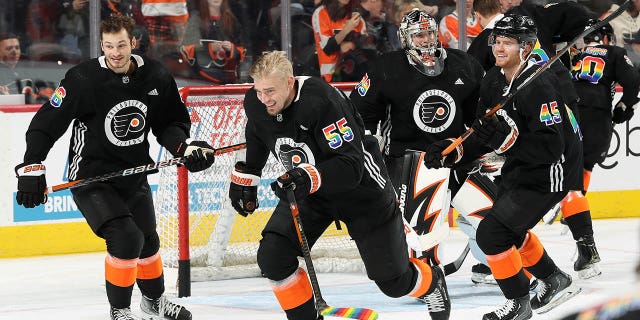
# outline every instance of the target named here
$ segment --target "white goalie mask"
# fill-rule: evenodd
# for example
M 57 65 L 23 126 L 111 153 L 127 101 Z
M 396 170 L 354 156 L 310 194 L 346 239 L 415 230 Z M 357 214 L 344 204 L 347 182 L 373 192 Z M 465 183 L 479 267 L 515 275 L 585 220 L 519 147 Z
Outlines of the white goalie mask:
M 443 70 L 445 54 L 442 51 L 438 37 L 438 25 L 435 19 L 422 10 L 416 8 L 404 15 L 400 24 L 398 35 L 404 49 L 411 58 L 417 63 L 422 65 L 424 73 L 429 76 L 438 76 Z

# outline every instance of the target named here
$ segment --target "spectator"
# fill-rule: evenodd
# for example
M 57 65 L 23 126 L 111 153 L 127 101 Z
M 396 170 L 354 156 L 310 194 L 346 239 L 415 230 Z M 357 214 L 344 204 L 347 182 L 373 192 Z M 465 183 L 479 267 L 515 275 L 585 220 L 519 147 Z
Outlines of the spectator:
M 246 38 L 242 26 L 230 9 L 228 0 L 203 0 L 198 3 L 200 19 L 199 26 L 201 38 L 200 43 L 181 46 L 179 51 L 185 60 L 192 66 L 193 70 L 199 77 L 218 84 L 237 83 L 240 63 L 245 60 L 245 48 Z
M 615 38 L 617 39 L 615 43 L 618 46 L 624 46 L 623 35 L 625 33 L 629 34 L 637 32 L 640 28 L 639 14 L 640 0 L 631 0 L 631 2 L 624 12 L 623 12 L 617 17 L 611 20 L 610 23 L 614 31 Z M 611 6 L 610 10 L 604 13 L 600 18 L 604 18 L 614 11 L 618 9 L 620 4 L 624 2 L 624 1 L 617 0 L 616 3 Z
M 364 67 L 358 59 L 357 55 L 353 54 L 356 50 L 356 38 L 360 35 L 366 34 L 366 27 L 364 22 L 359 13 L 355 12 L 355 0 L 324 0 L 322 5 L 315 10 L 312 17 L 312 23 L 314 31 L 314 36 L 320 69 L 321 76 L 328 82 L 335 81 L 355 81 L 360 79 L 366 69 L 366 60 Z M 349 55 L 356 58 L 354 60 L 348 59 L 344 59 Z M 344 62 L 349 60 L 349 64 Z
M 631 33 L 631 34 L 627 33 L 623 34 L 624 47 L 626 50 L 629 58 L 632 62 L 636 69 L 640 69 L 640 32 Z
M 360 5 L 356 10 L 358 11 L 365 22 L 368 35 L 365 39 L 368 39 L 363 43 L 363 47 L 374 54 L 368 55 L 368 60 L 372 60 L 377 55 L 392 51 L 393 51 L 388 32 L 389 23 L 386 19 L 386 13 L 383 11 L 384 7 L 384 0 L 360 0 Z
M 186 0 L 141 0 L 142 5 L 141 10 L 143 16 L 149 33 L 150 43 L 149 55 L 161 60 L 164 56 L 175 54 L 176 50 L 183 40 L 185 29 L 189 16 Z
M 8 33 L 4 33 L 0 35 L 0 94 L 16 94 L 25 93 L 25 103 L 42 103 L 50 99 L 52 94 L 51 84 L 47 85 L 44 81 L 40 80 L 34 82 L 32 79 L 28 79 L 20 70 L 18 66 L 21 56 L 20 42 L 16 35 Z
M 466 18 L 466 26 L 467 42 L 462 48 L 459 44 L 459 39 L 458 28 L 459 20 L 457 10 L 446 16 L 440 21 L 439 30 L 439 38 L 444 48 L 453 48 L 466 50 L 473 39 L 483 30 L 472 10 L 473 0 L 456 0 L 456 6 L 461 5 L 461 1 L 465 1 L 467 17 Z
M 89 54 L 88 49 L 88 6 L 89 0 L 67 0 L 62 3 L 63 11 L 58 21 L 56 26 L 60 35 L 59 43 L 63 48 L 63 53 L 68 60 L 74 60 L 79 63 L 80 57 L 88 58 Z
M 393 5 L 391 22 L 388 33 L 392 46 L 394 50 L 399 50 L 403 48 L 398 37 L 398 28 L 403 16 L 407 13 L 415 8 L 417 8 L 424 11 L 431 16 L 434 16 L 431 14 L 436 14 L 440 11 L 437 6 L 427 6 L 423 4 L 418 0 L 396 0 Z

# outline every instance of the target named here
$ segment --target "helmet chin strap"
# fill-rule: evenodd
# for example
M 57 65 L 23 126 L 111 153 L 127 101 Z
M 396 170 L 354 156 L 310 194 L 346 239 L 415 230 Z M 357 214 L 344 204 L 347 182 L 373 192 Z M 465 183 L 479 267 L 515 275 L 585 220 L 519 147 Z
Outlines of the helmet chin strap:
M 530 57 L 532 52 L 529 53 L 526 58 L 523 58 L 524 48 L 524 46 L 520 46 L 519 51 L 519 59 L 520 61 L 517 68 L 515 73 L 510 81 L 509 85 L 507 89 L 503 94 L 503 96 L 505 96 L 509 93 L 513 83 L 523 70 L 529 60 Z

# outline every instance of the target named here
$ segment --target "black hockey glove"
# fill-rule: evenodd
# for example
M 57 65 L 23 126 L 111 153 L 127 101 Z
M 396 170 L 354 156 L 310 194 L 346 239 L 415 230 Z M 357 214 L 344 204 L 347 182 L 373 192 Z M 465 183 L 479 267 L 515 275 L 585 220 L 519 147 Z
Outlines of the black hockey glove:
M 281 200 L 288 201 L 285 189 L 289 188 L 293 188 L 296 200 L 302 200 L 319 189 L 321 185 L 321 176 L 319 171 L 312 165 L 304 163 L 284 174 L 271 184 L 271 188 L 274 192 Z
M 259 206 L 257 196 L 257 186 L 261 176 L 261 172 L 257 170 L 252 170 L 247 167 L 245 161 L 240 161 L 235 164 L 234 170 L 231 174 L 231 180 L 229 192 L 229 197 L 233 207 L 239 214 L 245 217 L 249 214 L 253 213 Z
M 22 205 L 27 208 L 32 208 L 41 204 L 43 204 L 48 200 L 45 191 L 47 186 L 46 181 L 46 169 L 44 165 L 40 163 L 28 164 L 23 163 L 15 167 L 15 171 L 18 179 L 18 190 L 16 196 L 16 200 L 19 205 Z
M 446 139 L 444 140 L 438 141 L 431 144 L 426 148 L 425 152 L 424 163 L 427 168 L 431 168 L 436 169 L 444 167 L 452 167 L 455 163 L 459 162 L 463 155 L 463 148 L 461 144 L 457 146 L 454 150 L 447 155 L 443 157 L 441 152 L 453 143 L 454 139 Z
M 632 118 L 634 114 L 634 110 L 632 107 L 628 107 L 621 101 L 616 104 L 616 105 L 613 111 L 613 117 L 612 119 L 614 123 L 618 124 L 623 123 L 627 121 Z
M 514 144 L 518 134 L 517 129 L 512 127 L 500 116 L 500 117 L 494 114 L 492 116 L 476 119 L 472 125 L 473 130 L 476 135 L 477 140 L 492 149 L 498 154 L 504 153 Z
M 184 163 L 185 167 L 191 172 L 198 172 L 204 170 L 208 168 L 214 163 L 215 159 L 214 152 L 214 148 L 204 141 L 192 141 L 188 143 L 188 145 L 186 141 L 182 143 L 178 149 L 178 155 L 186 156 Z

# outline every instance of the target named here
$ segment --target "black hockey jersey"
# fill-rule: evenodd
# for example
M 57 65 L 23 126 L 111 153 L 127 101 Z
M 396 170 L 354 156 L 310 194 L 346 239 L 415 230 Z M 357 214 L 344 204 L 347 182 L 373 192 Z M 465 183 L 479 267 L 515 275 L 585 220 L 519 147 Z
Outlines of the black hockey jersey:
M 610 110 L 615 90 L 615 84 L 618 83 L 624 88 L 622 99 L 626 106 L 630 107 L 634 105 L 639 101 L 638 97 L 638 93 L 640 85 L 640 75 L 626 54 L 626 50 L 617 46 L 605 45 L 598 45 L 594 46 L 588 46 L 579 51 L 572 59 L 572 66 L 571 74 L 577 92 L 581 99 L 579 104 L 582 106 Z
M 552 72 L 544 71 L 539 76 L 519 91 L 514 98 L 502 107 L 496 114 L 518 129 L 518 136 L 514 145 L 505 153 L 506 159 L 502 169 L 502 180 L 500 189 L 525 188 L 542 192 L 558 192 L 582 189 L 582 155 L 580 131 L 575 115 L 565 104 L 557 88 L 557 79 Z M 507 89 L 509 84 L 500 68 L 492 68 L 482 81 L 480 99 L 480 110 L 484 111 L 490 109 L 503 99 L 503 92 Z M 512 91 L 540 67 L 530 61 L 527 67 L 511 86 Z
M 423 150 L 431 143 L 445 139 L 460 136 L 472 124 L 476 114 L 479 87 L 484 71 L 479 63 L 469 55 L 460 50 L 447 48 L 444 69 L 439 76 L 429 77 L 420 72 L 412 65 L 412 61 L 403 50 L 387 53 L 378 58 L 369 68 L 367 73 L 353 91 L 350 96 L 364 120 L 366 129 L 375 134 L 379 123 L 388 122 L 384 126 L 390 130 L 383 132 L 385 139 L 389 139 L 389 145 L 385 149 L 386 154 L 395 156 L 403 155 L 406 149 Z M 469 151 L 465 142 L 465 155 L 474 153 Z
M 84 62 L 70 69 L 55 91 L 51 99 L 41 107 L 32 120 L 26 134 L 27 148 L 24 158 L 25 163 L 43 162 L 56 140 L 61 137 L 73 120 L 72 135 L 69 148 L 69 162 L 68 179 L 73 180 L 91 177 L 108 172 L 120 170 L 145 164 L 152 162 L 149 152 L 148 132 L 152 129 L 160 144 L 175 152 L 177 148 L 189 135 L 190 122 L 189 115 L 179 95 L 176 84 L 169 72 L 160 63 L 132 54 L 132 59 L 137 65 L 137 69 L 131 74 L 127 75 L 115 73 L 107 67 L 104 56 Z
M 489 38 L 494 29 L 491 28 L 485 28 L 472 42 L 466 52 L 479 61 L 485 71 L 487 71 L 492 68 L 495 64 L 495 58 L 492 51 L 492 47 L 488 45 L 489 41 Z
M 286 170 L 290 170 L 302 163 L 308 163 L 315 166 L 320 172 L 322 180 L 320 189 L 308 198 L 320 204 L 330 205 L 339 202 L 342 206 L 337 209 L 351 214 L 350 210 L 360 211 L 375 203 L 384 203 L 387 207 L 395 203 L 395 194 L 390 183 L 379 151 L 375 154 L 377 143 L 363 145 L 364 131 L 362 121 L 352 104 L 342 93 L 318 77 L 297 77 L 295 83 L 296 95 L 291 104 L 276 116 L 269 115 L 264 104 L 258 100 L 255 89 L 247 90 L 244 101 L 244 108 L 247 118 L 247 123 L 245 131 L 247 145 L 246 156 L 246 164 L 250 169 L 263 170 L 270 151 L 283 164 Z

